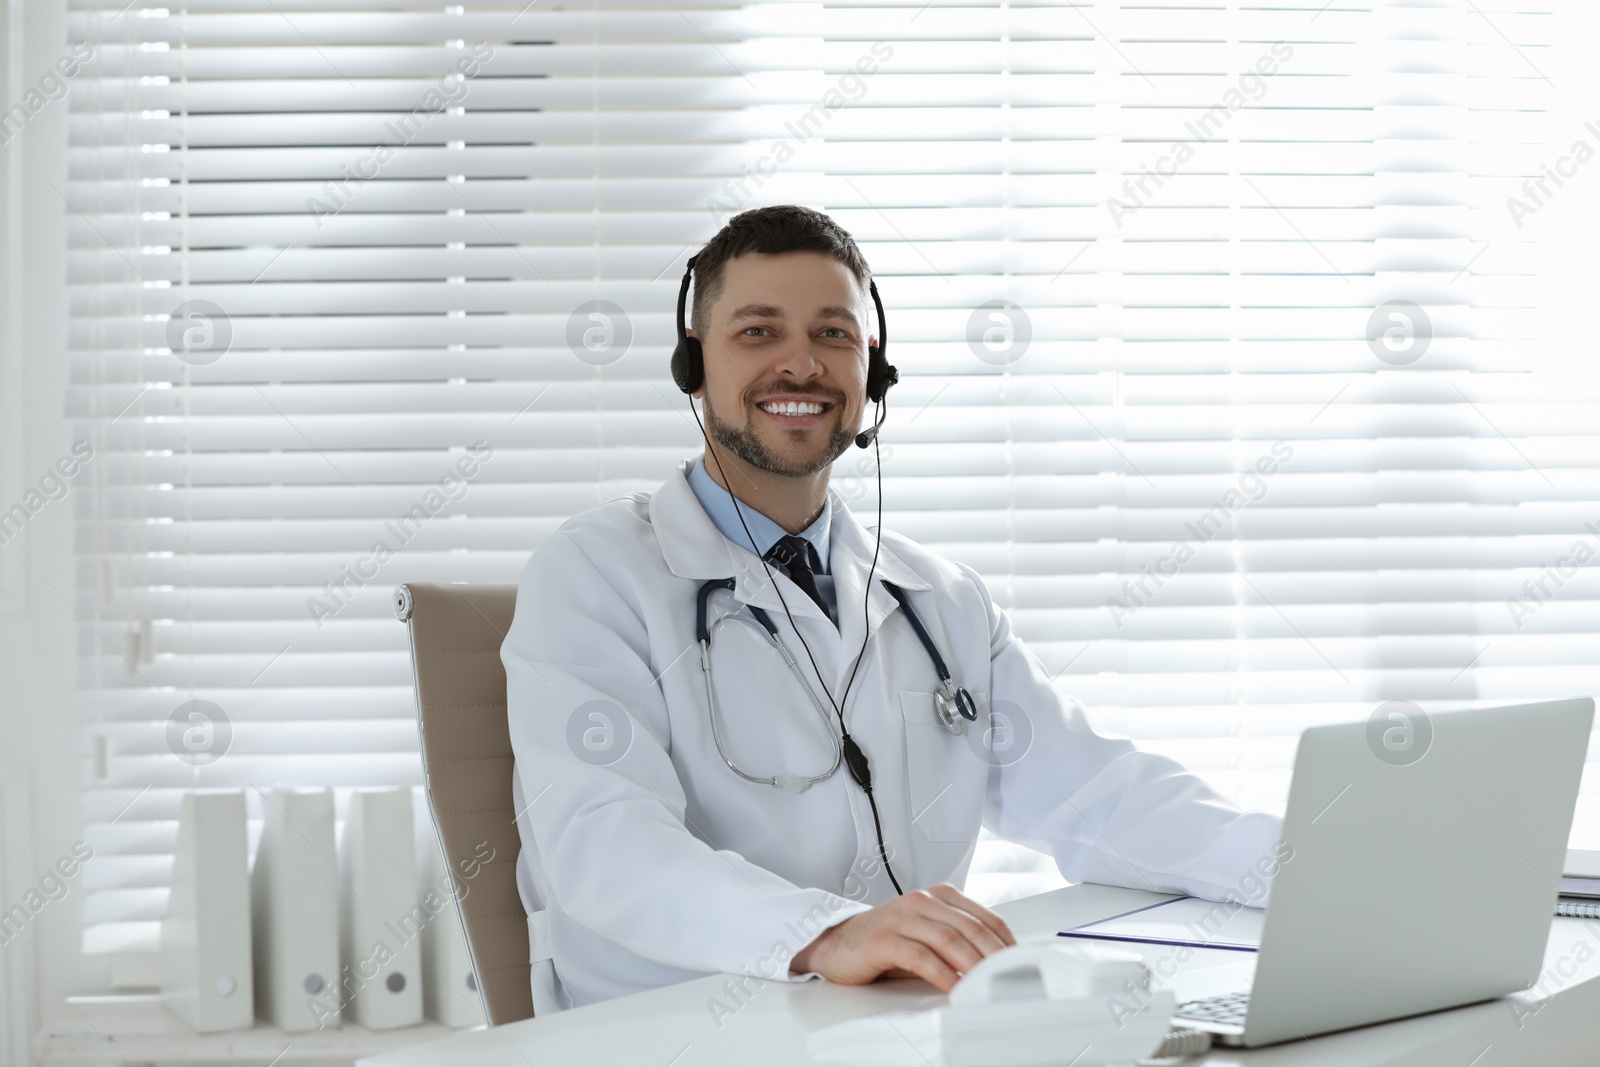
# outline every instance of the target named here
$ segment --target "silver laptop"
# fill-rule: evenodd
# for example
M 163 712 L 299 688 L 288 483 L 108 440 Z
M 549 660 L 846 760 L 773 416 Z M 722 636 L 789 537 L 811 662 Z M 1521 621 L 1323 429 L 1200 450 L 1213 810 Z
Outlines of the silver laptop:
M 1594 700 L 1584 698 L 1417 716 L 1415 705 L 1374 716 L 1373 721 L 1309 728 L 1299 742 L 1283 833 L 1294 852 L 1275 875 L 1250 990 L 1181 1004 L 1174 1022 L 1209 1030 L 1220 1044 L 1260 1046 L 1467 1004 L 1532 987 L 1540 973 L 1594 713 Z

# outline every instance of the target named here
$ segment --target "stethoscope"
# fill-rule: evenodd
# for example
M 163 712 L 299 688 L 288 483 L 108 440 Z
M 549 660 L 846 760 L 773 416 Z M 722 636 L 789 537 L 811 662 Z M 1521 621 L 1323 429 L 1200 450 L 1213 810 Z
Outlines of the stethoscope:
M 698 592 L 696 615 L 696 635 L 701 647 L 701 662 L 705 681 L 713 740 L 724 763 L 743 779 L 794 793 L 800 793 L 837 772 L 845 755 L 840 733 L 787 648 L 779 638 L 778 631 L 769 614 L 760 607 L 749 605 L 750 617 L 736 612 L 722 615 L 708 626 L 707 617 L 709 596 L 719 589 L 734 590 L 734 578 L 705 581 Z M 780 774 L 766 777 L 752 775 L 739 768 L 727 754 L 721 734 L 720 714 L 715 694 L 711 657 L 712 636 L 717 626 L 729 620 L 760 628 L 781 654 L 826 726 L 835 749 L 835 757 L 830 767 L 821 774 L 802 776 Z M 945 662 L 903 590 L 887 580 L 879 580 L 896 600 L 930 658 L 940 680 L 940 690 L 934 694 L 937 714 L 941 723 L 951 734 L 958 735 L 977 717 L 976 704 L 967 688 L 955 685 Z

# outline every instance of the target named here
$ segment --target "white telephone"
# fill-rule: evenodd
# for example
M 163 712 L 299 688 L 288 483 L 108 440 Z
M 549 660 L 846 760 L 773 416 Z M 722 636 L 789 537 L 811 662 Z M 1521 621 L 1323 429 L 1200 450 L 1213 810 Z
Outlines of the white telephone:
M 1171 991 L 1149 993 L 1149 971 L 1135 954 L 1094 945 L 1067 942 L 1053 935 L 1038 935 L 991 954 L 966 973 L 949 994 L 949 1007 L 925 1011 L 888 1013 L 837 1024 L 810 1034 L 806 1045 L 813 1062 L 840 1067 L 1052 1067 L 1105 1067 L 1128 1064 L 1152 1055 L 1164 1040 L 1175 1005 Z

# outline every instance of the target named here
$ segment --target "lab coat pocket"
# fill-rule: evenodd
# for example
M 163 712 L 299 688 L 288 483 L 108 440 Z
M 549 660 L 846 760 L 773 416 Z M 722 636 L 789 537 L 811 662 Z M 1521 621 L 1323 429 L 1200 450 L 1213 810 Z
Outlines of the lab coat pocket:
M 938 717 L 934 693 L 902 690 L 900 694 L 905 733 L 907 768 L 910 802 L 910 822 L 927 840 L 973 842 L 978 838 L 988 769 L 974 756 L 962 737 L 949 732 Z

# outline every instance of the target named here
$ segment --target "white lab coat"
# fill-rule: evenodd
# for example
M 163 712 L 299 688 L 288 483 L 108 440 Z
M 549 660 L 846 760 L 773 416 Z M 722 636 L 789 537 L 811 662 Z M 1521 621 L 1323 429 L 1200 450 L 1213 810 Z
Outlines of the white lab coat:
M 535 1010 L 542 1014 L 718 972 L 792 981 L 787 960 L 823 929 L 895 896 L 881 863 L 868 800 L 845 769 L 798 795 L 744 780 L 726 766 L 713 743 L 694 622 L 696 593 L 707 579 L 734 577 L 737 588 L 712 596 L 713 616 L 747 603 L 766 607 L 814 687 L 816 678 L 757 556 L 722 536 L 685 480 L 686 460 L 658 491 L 619 497 L 571 518 L 534 553 L 522 574 L 513 625 L 503 645 L 521 841 L 517 878 L 529 916 Z M 963 886 L 980 827 L 1052 854 L 1064 878 L 1223 898 L 1256 889 L 1279 839 L 1280 819 L 1266 812 L 1242 812 L 1176 763 L 1091 727 L 1081 702 L 1054 689 L 1040 661 L 1017 638 L 976 572 L 885 531 L 867 609 L 872 636 L 844 708 L 848 727 L 868 756 L 891 867 L 906 891 L 946 881 Z M 832 762 L 834 749 L 817 713 L 778 652 L 753 628 L 728 623 L 714 634 L 713 661 L 726 749 L 750 774 L 816 774 Z M 831 572 L 836 580 L 839 628 L 779 569 L 772 572 L 835 700 L 863 641 L 863 586 L 873 557 L 873 537 L 832 489 Z M 933 716 L 937 677 L 925 651 L 879 578 L 904 588 L 955 677 L 977 697 L 981 716 L 962 737 L 949 734 Z M 987 759 L 974 741 L 997 708 L 1019 720 Z

